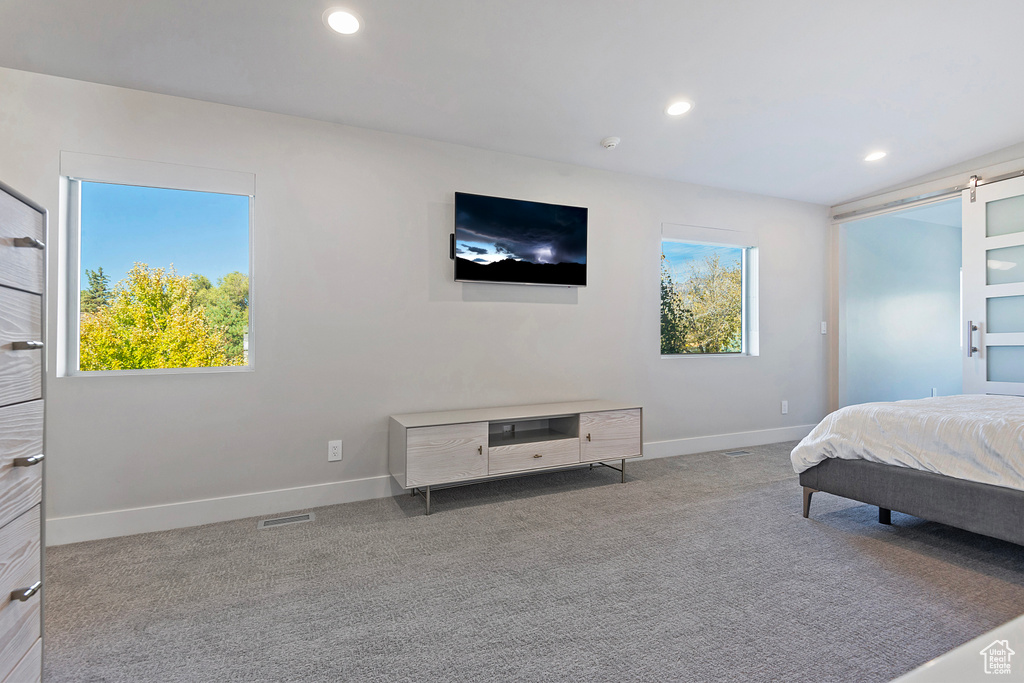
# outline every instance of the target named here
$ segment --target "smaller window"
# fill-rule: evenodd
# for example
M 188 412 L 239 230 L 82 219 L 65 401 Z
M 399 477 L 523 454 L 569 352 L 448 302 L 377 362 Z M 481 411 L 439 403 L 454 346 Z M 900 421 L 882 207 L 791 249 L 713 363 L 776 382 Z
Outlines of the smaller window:
M 698 355 L 757 355 L 756 248 L 742 243 L 748 241 L 729 236 L 730 231 L 714 231 L 704 228 L 692 228 L 697 237 L 716 236 L 717 232 L 734 243 L 718 243 L 677 239 L 662 239 L 660 330 L 661 354 L 667 356 Z

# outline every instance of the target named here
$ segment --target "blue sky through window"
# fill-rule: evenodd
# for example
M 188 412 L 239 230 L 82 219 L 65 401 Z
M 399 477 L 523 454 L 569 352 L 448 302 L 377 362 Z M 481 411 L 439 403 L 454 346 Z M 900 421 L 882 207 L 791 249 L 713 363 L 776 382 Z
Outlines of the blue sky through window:
M 693 243 L 662 240 L 662 251 L 668 262 L 668 266 L 673 278 L 678 281 L 685 280 L 689 274 L 691 262 L 701 262 L 709 255 L 718 253 L 721 263 L 726 269 L 741 265 L 742 254 L 743 248 L 737 247 L 695 244 Z
M 125 277 L 136 261 L 167 269 L 173 263 L 178 275 L 200 274 L 207 276 L 215 287 L 219 278 L 232 271 L 249 274 L 249 197 L 244 196 L 88 182 L 81 183 L 81 287 L 87 287 L 86 269 L 95 270 L 102 267 L 112 286 Z

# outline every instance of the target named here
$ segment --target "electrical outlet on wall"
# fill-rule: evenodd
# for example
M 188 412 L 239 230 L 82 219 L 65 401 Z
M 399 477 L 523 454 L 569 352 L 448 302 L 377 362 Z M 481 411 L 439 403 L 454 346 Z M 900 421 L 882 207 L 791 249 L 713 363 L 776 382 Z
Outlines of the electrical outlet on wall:
M 333 441 L 329 441 L 328 456 L 328 461 L 333 462 L 343 460 L 342 440 L 335 440 Z
M 781 403 L 781 413 L 784 415 L 788 414 L 788 401 L 786 400 L 782 400 Z

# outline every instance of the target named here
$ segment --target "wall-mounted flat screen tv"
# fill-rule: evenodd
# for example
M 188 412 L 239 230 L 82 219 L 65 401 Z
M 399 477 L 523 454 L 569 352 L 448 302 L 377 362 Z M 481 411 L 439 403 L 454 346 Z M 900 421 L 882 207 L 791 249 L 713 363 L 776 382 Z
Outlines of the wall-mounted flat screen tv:
M 452 238 L 452 256 L 455 262 L 455 281 L 566 286 L 586 286 L 587 208 L 551 204 L 455 192 L 455 232 Z

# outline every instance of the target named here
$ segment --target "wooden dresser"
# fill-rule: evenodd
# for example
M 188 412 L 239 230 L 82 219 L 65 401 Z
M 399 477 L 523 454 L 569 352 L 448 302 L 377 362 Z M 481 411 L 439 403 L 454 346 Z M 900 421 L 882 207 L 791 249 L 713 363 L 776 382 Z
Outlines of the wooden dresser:
M 42 680 L 42 570 L 41 511 L 43 471 L 43 318 L 44 314 L 46 211 L 0 183 L 0 682 L 19 683 Z

